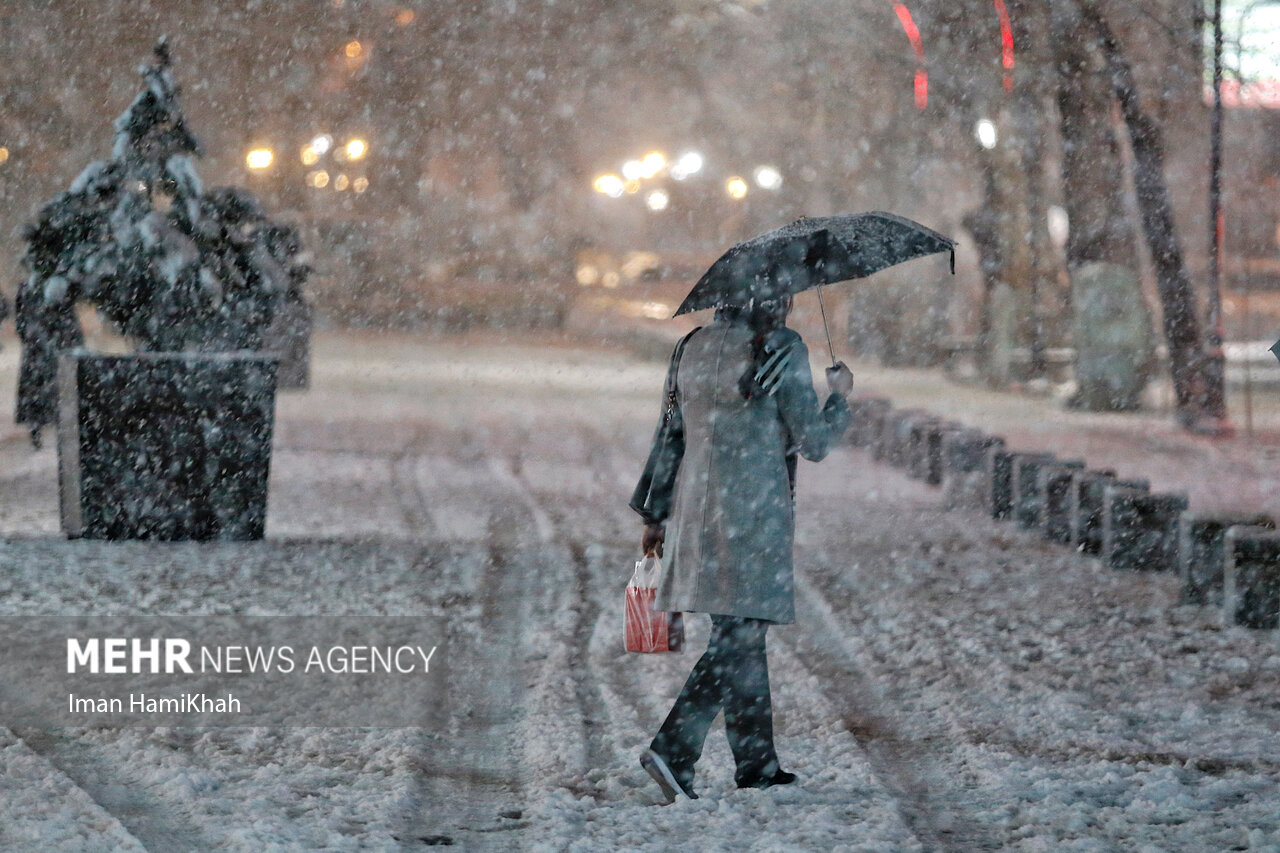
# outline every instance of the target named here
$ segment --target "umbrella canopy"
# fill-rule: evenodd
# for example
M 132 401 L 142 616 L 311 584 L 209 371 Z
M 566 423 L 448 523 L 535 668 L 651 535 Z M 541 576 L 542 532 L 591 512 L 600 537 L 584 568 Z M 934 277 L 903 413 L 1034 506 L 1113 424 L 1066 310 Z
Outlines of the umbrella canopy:
M 692 289 L 674 315 L 727 305 L 746 305 L 749 301 L 775 298 L 825 284 L 864 277 L 907 260 L 944 251 L 951 251 L 951 270 L 953 274 L 955 241 L 907 218 L 880 211 L 824 217 L 804 218 L 733 246 L 712 265 Z

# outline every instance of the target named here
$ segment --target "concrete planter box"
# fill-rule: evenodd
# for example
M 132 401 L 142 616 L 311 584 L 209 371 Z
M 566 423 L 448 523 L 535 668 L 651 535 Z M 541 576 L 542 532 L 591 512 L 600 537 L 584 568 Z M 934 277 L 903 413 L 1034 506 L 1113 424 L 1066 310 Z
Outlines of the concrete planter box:
M 240 540 L 260 539 L 264 535 L 277 368 L 276 358 L 255 353 L 152 353 L 107 355 L 76 351 L 63 357 L 60 365 L 58 442 L 61 516 L 64 532 L 75 539 Z
M 307 302 L 286 300 L 281 303 L 275 312 L 265 335 L 267 351 L 278 358 L 277 387 L 282 390 L 293 389 L 305 389 L 309 387 L 311 346 L 314 323 L 312 306 Z

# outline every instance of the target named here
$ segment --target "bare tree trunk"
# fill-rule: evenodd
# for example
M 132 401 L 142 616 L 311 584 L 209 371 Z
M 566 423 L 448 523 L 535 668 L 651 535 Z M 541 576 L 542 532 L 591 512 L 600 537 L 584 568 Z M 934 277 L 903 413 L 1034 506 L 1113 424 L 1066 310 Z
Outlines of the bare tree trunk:
M 1137 250 L 1129 219 L 1124 215 L 1123 168 L 1112 120 L 1112 93 L 1093 41 L 1073 4 L 1055 3 L 1053 33 L 1059 77 L 1057 100 L 1063 144 L 1062 177 L 1070 229 L 1065 249 L 1069 269 L 1094 260 L 1136 266 Z
M 1214 429 L 1205 419 L 1225 419 L 1226 413 L 1223 377 L 1220 371 L 1207 371 L 1194 295 L 1177 234 L 1164 174 L 1162 135 L 1157 124 L 1143 111 L 1132 70 L 1107 22 L 1094 2 L 1087 0 L 1080 5 L 1102 47 L 1111 77 L 1111 84 L 1129 132 L 1134 158 L 1134 181 L 1143 228 L 1156 271 L 1179 422 L 1186 427 L 1199 430 Z M 1228 429 L 1224 422 L 1217 429 Z
M 1060 320 L 1069 308 L 1069 290 L 1064 290 L 1061 264 L 1052 248 L 1049 236 L 1046 196 L 1046 139 L 1052 131 L 1051 95 L 1054 91 L 1051 43 L 1051 8 L 1039 0 L 1011 0 L 1009 6 L 1013 40 L 1019 46 L 1023 61 L 1012 97 L 1012 107 L 1027 183 L 1028 241 L 1031 257 L 1030 317 L 1031 323 L 1031 377 L 1043 377 L 1047 369 L 1045 350 L 1051 344 L 1061 345 Z

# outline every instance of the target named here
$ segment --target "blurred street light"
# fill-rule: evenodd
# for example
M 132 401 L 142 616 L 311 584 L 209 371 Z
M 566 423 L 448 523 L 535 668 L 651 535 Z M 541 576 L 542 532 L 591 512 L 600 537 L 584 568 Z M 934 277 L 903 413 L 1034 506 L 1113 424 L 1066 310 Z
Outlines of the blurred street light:
M 346 159 L 353 160 L 358 160 L 365 156 L 367 152 L 367 144 L 364 140 L 357 138 L 353 138 L 346 143 L 345 150 Z
M 348 176 L 344 174 L 339 174 L 334 180 L 334 189 L 340 192 L 345 191 L 348 187 L 350 182 Z
M 775 168 L 771 166 L 759 166 L 754 173 L 754 178 L 757 185 L 762 188 L 768 190 L 776 190 L 780 188 L 782 184 L 782 177 L 779 171 Z
M 309 147 L 313 149 L 317 155 L 323 156 L 330 150 L 333 141 L 332 136 L 325 134 L 319 134 L 309 142 Z
M 318 170 L 310 173 L 306 176 L 307 182 L 316 188 L 323 188 L 329 184 L 329 175 L 327 171 L 323 170 Z
M 670 201 L 668 193 L 662 190 L 655 190 L 648 195 L 646 199 L 646 204 L 649 209 L 656 212 L 666 210 Z
M 1047 226 L 1050 239 L 1054 246 L 1060 250 L 1065 247 L 1069 235 L 1070 225 L 1068 215 L 1065 209 L 1058 205 L 1050 205 L 1047 210 Z
M 731 198 L 739 200 L 745 197 L 748 191 L 748 186 L 745 180 L 740 177 L 735 176 L 728 179 L 725 185 L 726 191 Z
M 983 118 L 976 123 L 975 136 L 981 146 L 985 149 L 989 150 L 994 148 L 998 141 L 998 134 L 995 124 L 991 120 Z
M 272 150 L 264 147 L 250 150 L 246 155 L 245 163 L 248 168 L 252 170 L 263 170 L 271 166 L 274 159 Z
M 617 198 L 624 194 L 624 183 L 622 179 L 615 175 L 611 174 L 606 174 L 596 178 L 593 184 L 594 189 L 598 192 L 613 198 Z
M 642 169 L 639 177 L 646 179 L 650 179 L 659 174 L 666 165 L 666 157 L 660 152 L 656 152 L 647 153 L 641 161 L 641 165 Z
M 300 155 L 300 159 L 303 165 L 309 166 L 314 165 L 318 162 L 320 155 L 313 145 L 307 144 L 301 150 Z
M 362 193 L 369 187 L 369 180 L 365 177 L 361 176 L 356 178 L 352 183 L 352 188 L 355 193 Z
M 10 156 L 9 149 L 6 147 L 0 146 L 0 164 L 6 163 Z
M 344 51 L 346 56 L 351 59 L 357 59 L 363 54 L 363 48 L 361 44 L 358 40 L 352 40 L 345 45 Z
M 671 177 L 675 180 L 682 181 L 701 170 L 704 164 L 703 156 L 694 150 L 681 155 L 672 166 L 670 170 Z
M 621 170 L 623 178 L 628 181 L 634 181 L 638 180 L 644 176 L 645 166 L 640 160 L 629 160 L 624 163 Z

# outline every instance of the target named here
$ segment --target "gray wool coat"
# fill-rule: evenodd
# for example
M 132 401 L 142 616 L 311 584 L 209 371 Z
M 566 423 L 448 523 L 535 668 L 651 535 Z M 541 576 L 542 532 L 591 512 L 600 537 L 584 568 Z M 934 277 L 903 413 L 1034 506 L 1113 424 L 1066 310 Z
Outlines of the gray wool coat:
M 794 622 L 793 550 L 794 510 L 785 455 L 791 450 L 812 461 L 822 460 L 852 420 L 844 397 L 833 393 L 821 407 L 813 385 L 807 349 L 796 332 L 783 328 L 770 333 L 771 348 L 793 347 L 792 356 L 773 393 L 744 399 L 737 384 L 751 363 L 752 330 L 748 326 L 719 320 L 695 333 L 688 341 L 678 367 L 676 406 L 684 428 L 684 452 L 676 475 L 674 499 L 666 531 L 664 571 L 656 598 L 655 609 L 731 615 L 787 623 Z

